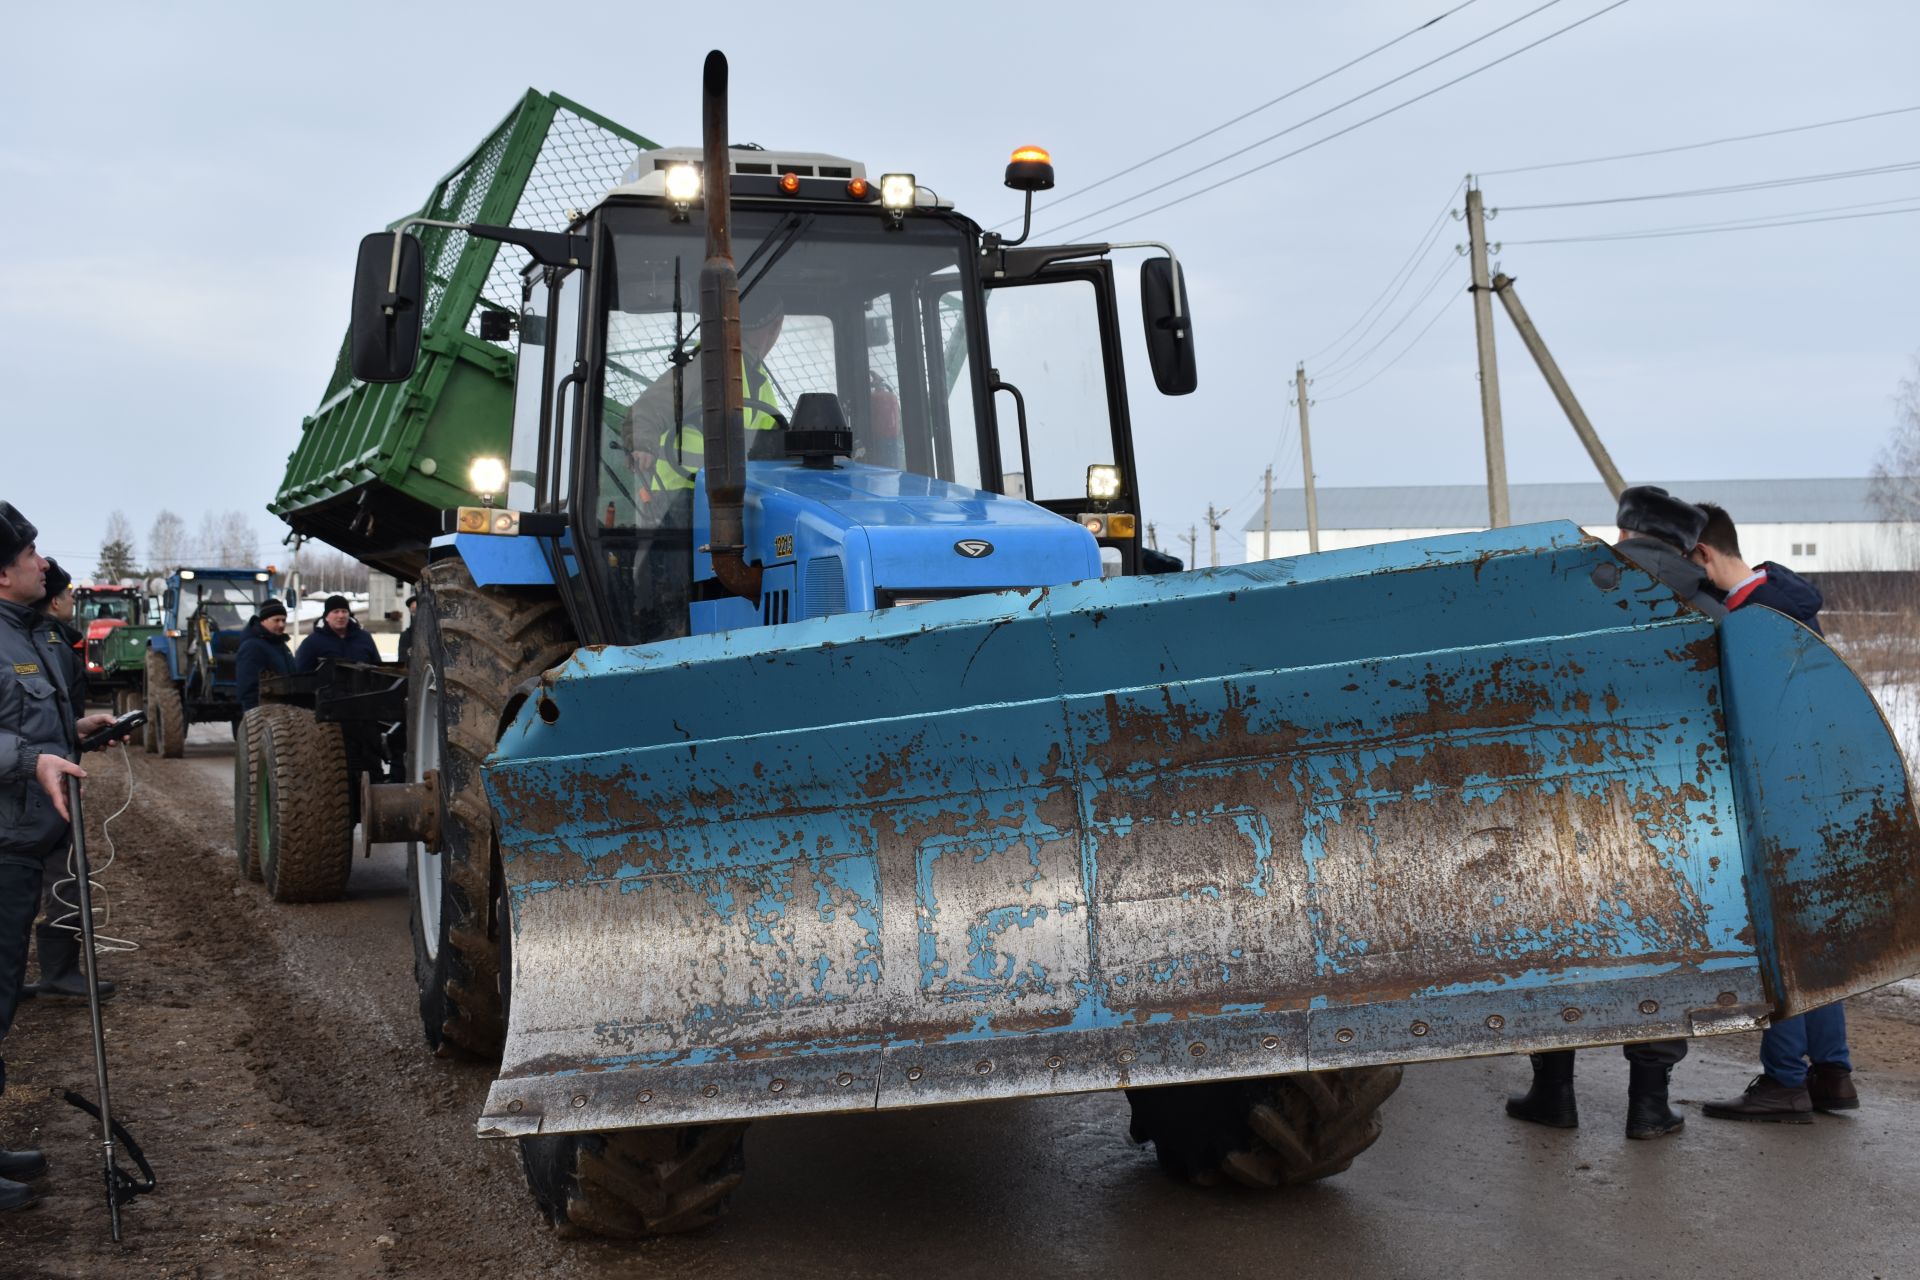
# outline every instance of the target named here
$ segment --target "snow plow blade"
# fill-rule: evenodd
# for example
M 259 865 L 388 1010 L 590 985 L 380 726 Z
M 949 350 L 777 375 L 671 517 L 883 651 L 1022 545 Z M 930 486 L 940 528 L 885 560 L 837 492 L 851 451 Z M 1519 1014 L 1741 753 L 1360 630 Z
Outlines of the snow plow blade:
M 1868 693 L 1816 636 L 1759 609 L 1717 624 L 1572 524 L 1549 524 L 1366 548 L 1227 569 L 1002 593 L 620 649 L 585 650 L 544 677 L 507 728 L 487 769 L 511 917 L 512 993 L 506 1054 L 478 1127 L 485 1136 L 520 1136 L 1155 1085 L 1734 1031 L 1920 969 L 1920 835 L 1901 757 Z

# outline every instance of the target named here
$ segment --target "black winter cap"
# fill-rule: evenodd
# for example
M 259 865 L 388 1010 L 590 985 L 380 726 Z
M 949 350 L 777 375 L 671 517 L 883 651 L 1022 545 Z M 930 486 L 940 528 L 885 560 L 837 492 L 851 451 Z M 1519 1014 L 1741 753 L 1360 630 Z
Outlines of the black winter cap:
M 328 596 L 324 603 L 323 613 L 331 613 L 337 609 L 351 611 L 349 600 L 343 595 L 336 594 Z
M 262 620 L 275 616 L 286 617 L 288 612 L 286 605 L 277 599 L 270 598 L 260 606 L 257 615 Z
M 9 502 L 0 501 L 0 566 L 10 565 L 26 548 L 37 540 L 38 529 Z
M 1647 534 L 1677 546 L 1684 553 L 1691 553 L 1707 523 L 1707 515 L 1701 508 L 1672 496 L 1663 488 L 1656 486 L 1633 486 L 1622 490 L 1616 522 L 1620 529 Z
M 36 607 L 41 611 L 45 611 L 52 601 L 72 585 L 72 576 L 59 566 L 58 562 L 49 557 L 46 561 L 46 566 L 43 595 Z

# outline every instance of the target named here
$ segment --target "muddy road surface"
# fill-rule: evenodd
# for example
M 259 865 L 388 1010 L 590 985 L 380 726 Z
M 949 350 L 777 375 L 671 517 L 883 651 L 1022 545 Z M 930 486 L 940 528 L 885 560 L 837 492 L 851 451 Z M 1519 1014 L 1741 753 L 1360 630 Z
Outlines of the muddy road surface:
M 90 1122 L 57 1100 L 62 1087 L 94 1092 L 85 1006 L 28 1003 L 6 1045 L 12 1088 L 0 1102 L 0 1145 L 43 1145 L 57 1166 L 40 1204 L 0 1220 L 0 1277 L 476 1277 L 1016 1275 L 1410 1277 L 1457 1276 L 1920 1275 L 1920 999 L 1888 994 L 1854 1002 L 1851 1014 L 1864 1110 L 1791 1129 L 1708 1121 L 1690 1104 L 1685 1132 L 1657 1143 L 1624 1141 L 1625 1068 L 1616 1050 L 1580 1055 L 1582 1130 L 1550 1133 L 1505 1119 L 1500 1099 L 1528 1076 L 1524 1058 L 1414 1067 L 1384 1112 L 1385 1136 L 1344 1175 L 1285 1195 L 1205 1192 L 1171 1184 L 1127 1137 L 1125 1099 L 1106 1094 L 868 1116 L 759 1122 L 747 1138 L 748 1178 L 721 1225 L 631 1248 L 555 1239 L 525 1193 L 513 1147 L 471 1136 L 490 1075 L 483 1066 L 433 1060 L 421 1041 L 413 990 L 403 862 L 388 852 L 356 868 L 348 899 L 323 906 L 277 907 L 236 877 L 230 845 L 230 748 L 224 732 L 199 728 L 180 762 L 133 754 L 134 803 L 111 827 L 117 862 L 103 876 L 113 915 L 106 932 L 139 945 L 101 964 L 122 989 L 106 1009 L 116 1103 L 154 1162 L 162 1187 L 125 1210 L 125 1244 L 109 1244 Z M 1676 1096 L 1691 1102 L 1740 1091 L 1753 1071 L 1757 1036 L 1701 1040 L 1675 1075 Z M 98 828 L 125 795 L 127 770 L 116 753 L 93 759 L 88 804 L 96 859 L 107 850 Z

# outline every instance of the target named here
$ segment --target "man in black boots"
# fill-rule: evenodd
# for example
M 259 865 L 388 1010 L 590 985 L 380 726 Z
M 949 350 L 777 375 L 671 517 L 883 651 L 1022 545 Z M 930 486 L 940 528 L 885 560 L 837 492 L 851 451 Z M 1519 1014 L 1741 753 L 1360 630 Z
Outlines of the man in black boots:
M 1713 595 L 1704 570 L 1689 559 L 1708 521 L 1703 509 L 1673 497 L 1664 489 L 1653 486 L 1634 486 L 1622 491 L 1617 516 L 1620 537 L 1615 549 L 1673 589 L 1685 602 L 1717 619 L 1726 617 L 1726 610 Z M 1688 1052 L 1685 1038 L 1622 1045 L 1630 1070 L 1626 1137 L 1637 1140 L 1655 1139 L 1682 1129 L 1685 1119 L 1670 1109 L 1667 1098 L 1672 1069 Z M 1507 1115 L 1558 1129 L 1579 1126 L 1574 1086 L 1575 1052 L 1564 1050 L 1531 1055 L 1534 1077 L 1529 1091 L 1506 1100 Z

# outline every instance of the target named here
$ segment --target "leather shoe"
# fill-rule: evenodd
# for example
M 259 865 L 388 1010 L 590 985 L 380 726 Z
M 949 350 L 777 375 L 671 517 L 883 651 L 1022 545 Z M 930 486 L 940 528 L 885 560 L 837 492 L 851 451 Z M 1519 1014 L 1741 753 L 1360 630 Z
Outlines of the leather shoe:
M 1712 1118 L 1799 1124 L 1811 1124 L 1813 1106 L 1807 1085 L 1788 1086 L 1763 1073 L 1752 1080 L 1744 1093 L 1739 1098 L 1703 1103 L 1704 1115 Z
M 45 1176 L 50 1168 L 42 1151 L 29 1149 L 17 1151 L 0 1151 L 0 1179 L 26 1182 Z
M 1813 1109 L 1822 1112 L 1833 1112 L 1858 1109 L 1860 1105 L 1859 1097 L 1852 1080 L 1852 1073 L 1849 1068 L 1831 1063 L 1815 1063 L 1805 1081 Z
M 26 1184 L 0 1178 L 0 1212 L 21 1209 L 35 1202 L 40 1196 L 39 1190 Z

